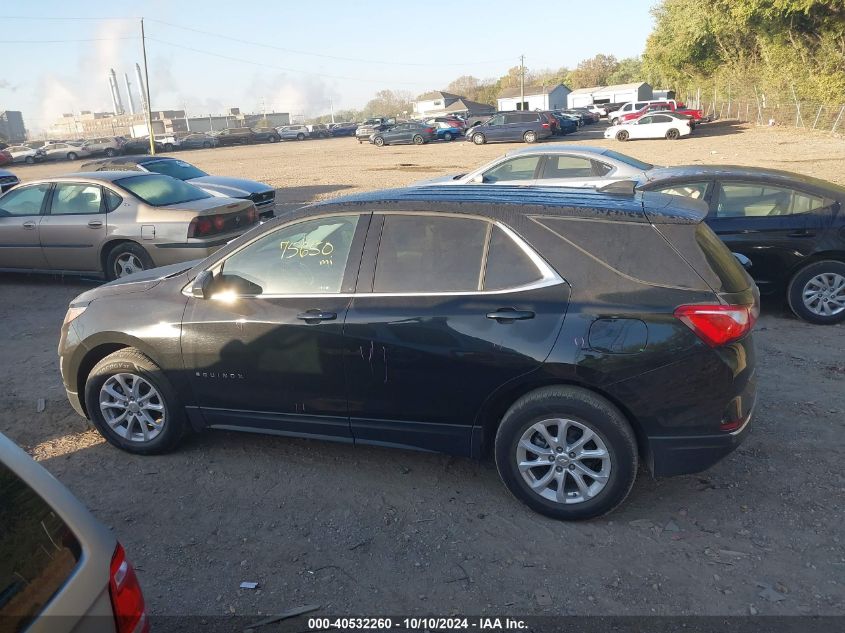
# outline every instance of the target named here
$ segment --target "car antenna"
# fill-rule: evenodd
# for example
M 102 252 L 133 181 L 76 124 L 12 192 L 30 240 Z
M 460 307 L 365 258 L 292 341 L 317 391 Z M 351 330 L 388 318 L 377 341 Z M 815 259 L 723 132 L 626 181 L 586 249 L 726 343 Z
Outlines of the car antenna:
M 596 191 L 604 193 L 623 195 L 634 195 L 637 184 L 634 180 L 621 180 L 596 188 Z

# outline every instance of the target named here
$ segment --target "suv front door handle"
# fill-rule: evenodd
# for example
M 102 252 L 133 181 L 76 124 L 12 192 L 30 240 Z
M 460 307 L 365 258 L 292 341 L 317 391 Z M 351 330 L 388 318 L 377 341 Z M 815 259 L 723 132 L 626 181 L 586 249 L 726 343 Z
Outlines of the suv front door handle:
M 322 321 L 334 320 L 337 318 L 337 314 L 333 312 L 324 312 L 316 309 L 312 309 L 297 315 L 297 318 L 306 322 L 307 323 L 318 323 Z
M 33 221 L 27 221 L 22 224 L 22 227 L 25 229 L 31 230 L 36 228 L 36 223 Z
M 513 308 L 501 308 L 494 312 L 487 313 L 486 318 L 495 320 L 501 323 L 511 323 L 516 320 L 521 320 L 534 319 L 535 313 L 531 311 L 517 310 Z
M 103 222 L 100 220 L 92 220 L 87 223 L 88 227 L 93 228 L 100 228 L 103 226 Z

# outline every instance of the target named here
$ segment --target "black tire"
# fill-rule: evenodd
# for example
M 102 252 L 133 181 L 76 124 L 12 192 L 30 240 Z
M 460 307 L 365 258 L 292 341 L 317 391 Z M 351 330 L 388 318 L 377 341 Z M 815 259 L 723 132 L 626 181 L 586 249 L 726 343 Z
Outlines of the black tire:
M 453 140 L 453 136 L 451 133 L 447 132 L 445 134 L 444 132 L 443 139 L 444 141 L 449 142 Z
M 33 156 L 26 156 L 25 159 L 25 163 L 28 164 L 34 164 L 35 160 Z
M 269 141 L 270 143 L 274 143 L 278 141 L 280 139 L 277 137 L 272 135 L 269 137 Z
M 416 145 L 421 145 L 425 143 L 425 139 L 420 135 L 414 135 L 412 139 L 413 143 Z
M 188 429 L 184 409 L 175 390 L 158 366 L 136 348 L 124 348 L 109 355 L 97 363 L 86 378 L 84 394 L 88 417 L 100 433 L 109 443 L 127 452 L 144 455 L 165 453 L 171 451 L 178 443 Z M 158 435 L 145 442 L 132 441 L 116 433 L 106 421 L 100 406 L 100 391 L 107 380 L 118 374 L 130 374 L 141 378 L 155 388 L 162 399 L 164 423 Z
M 376 136 L 373 140 L 373 144 L 378 147 L 381 147 L 385 145 L 385 143 L 384 139 L 380 136 Z
M 301 141 L 305 140 L 305 135 L 302 133 L 298 133 L 296 137 L 297 141 Z
M 537 140 L 537 136 L 536 132 L 529 130 L 524 133 L 523 137 L 524 143 L 535 143 Z
M 77 160 L 78 156 L 75 152 L 68 152 L 66 157 L 69 161 L 73 161 Z
M 619 130 L 616 134 L 616 140 L 623 142 L 625 142 L 629 140 L 629 135 L 628 131 L 624 130 Z
M 127 255 L 135 256 L 140 264 L 140 268 L 136 268 L 135 272 L 142 270 L 147 270 L 154 267 L 154 262 L 146 250 L 141 246 L 134 242 L 121 242 L 111 249 L 105 259 L 105 267 L 104 274 L 108 280 L 113 280 L 119 277 L 118 273 L 116 269 L 118 260 Z
M 792 278 L 787 288 L 787 297 L 790 308 L 798 317 L 812 324 L 825 325 L 831 325 L 845 321 L 845 308 L 837 314 L 825 315 L 816 313 L 805 304 L 804 297 L 804 292 L 814 289 L 807 285 L 815 278 L 821 275 L 836 275 L 845 278 L 845 262 L 834 260 L 825 260 L 812 263 L 799 270 Z M 845 289 L 839 292 L 838 297 L 845 297 Z
M 113 148 L 107 148 L 105 151 L 105 155 L 108 157 L 113 157 L 117 154 L 117 150 Z
M 474 133 L 471 138 L 473 143 L 476 145 L 482 145 L 486 143 L 486 137 L 481 133 Z
M 674 128 L 670 128 L 672 129 L 667 130 L 665 137 L 668 140 L 676 140 L 680 138 L 680 131 Z
M 537 512 L 556 519 L 567 520 L 591 519 L 608 513 L 622 503 L 629 493 L 636 477 L 638 462 L 638 452 L 634 433 L 624 415 L 613 405 L 601 396 L 582 388 L 569 386 L 552 386 L 538 389 L 524 396 L 512 405 L 504 416 L 496 434 L 495 445 L 495 459 L 498 471 L 504 483 L 516 497 Z M 607 449 L 610 459 L 610 472 L 605 486 L 592 498 L 575 503 L 561 503 L 547 499 L 532 491 L 520 472 L 517 463 L 517 447 L 524 433 L 537 422 L 557 418 L 570 419 L 588 428 L 599 437 Z
M 202 143 L 202 147 L 208 149 L 206 148 L 211 148 L 211 144 L 209 141 L 205 141 Z

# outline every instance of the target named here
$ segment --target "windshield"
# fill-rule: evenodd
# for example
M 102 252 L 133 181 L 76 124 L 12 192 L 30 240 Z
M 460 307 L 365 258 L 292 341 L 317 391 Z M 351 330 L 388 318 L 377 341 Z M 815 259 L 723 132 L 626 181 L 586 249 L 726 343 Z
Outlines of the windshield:
M 607 150 L 602 153 L 608 157 L 627 164 L 637 169 L 645 171 L 652 169 L 654 165 L 647 163 L 617 152 L 613 150 Z
M 143 167 L 149 171 L 168 176 L 181 180 L 187 180 L 208 175 L 208 174 L 190 164 L 180 160 L 161 160 L 143 163 Z
M 165 175 L 140 175 L 120 179 L 113 182 L 152 206 L 164 206 L 183 203 L 211 197 L 211 195 L 189 184 Z

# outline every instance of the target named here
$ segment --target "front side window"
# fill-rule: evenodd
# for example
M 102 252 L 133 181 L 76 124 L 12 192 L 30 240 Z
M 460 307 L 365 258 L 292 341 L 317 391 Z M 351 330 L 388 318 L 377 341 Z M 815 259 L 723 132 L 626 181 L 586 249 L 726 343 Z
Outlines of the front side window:
M 73 572 L 81 555 L 80 543 L 66 524 L 36 492 L 6 466 L 0 463 L 0 621 L 4 621 L 4 630 L 23 631 L 57 592 Z
M 211 197 L 211 195 L 185 182 L 167 176 L 150 174 L 124 178 L 114 181 L 115 184 L 125 189 L 139 198 L 146 203 L 152 206 L 164 206 L 183 203 Z
M 569 178 L 588 178 L 593 176 L 593 168 L 591 159 L 578 156 L 564 155 L 550 155 L 546 159 L 542 177 L 546 179 Z
M 496 125 L 503 125 L 504 123 L 504 115 L 499 115 L 492 117 L 487 123 L 487 125 L 495 126 Z
M 222 279 L 231 281 L 241 294 L 260 295 L 317 294 L 339 293 L 350 252 L 359 215 L 328 217 L 304 221 L 279 229 L 260 238 L 226 259 L 222 268 Z
M 489 183 L 494 183 L 500 181 L 527 180 L 534 180 L 536 169 L 541 157 L 539 156 L 527 156 L 512 159 L 499 164 L 483 174 L 483 181 Z
M 50 215 L 73 215 L 96 214 L 101 212 L 101 205 L 102 191 L 99 185 L 91 185 L 64 183 L 56 183 L 50 208 Z
M 378 254 L 373 291 L 385 293 L 475 291 L 480 290 L 482 261 L 489 223 L 481 220 L 466 218 L 405 215 L 387 215 L 385 219 Z
M 207 173 L 186 162 L 179 160 L 158 160 L 144 163 L 143 166 L 148 171 L 172 177 L 183 181 L 199 177 L 207 176 Z
M 23 187 L 19 187 L 10 191 L 0 198 L 0 217 L 29 216 L 33 216 L 40 215 L 44 198 L 51 185 L 45 184 Z
M 760 183 L 720 183 L 719 188 L 719 200 L 716 213 L 717 217 L 758 217 L 779 216 L 806 213 L 828 206 L 830 203 L 821 197 L 808 194 L 792 189 Z
M 665 187 L 655 189 L 655 191 L 671 195 L 676 195 L 698 200 L 703 199 L 708 186 L 708 182 L 698 182 L 696 183 L 678 183 Z

